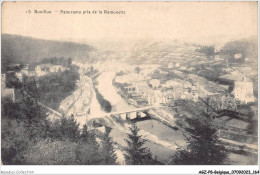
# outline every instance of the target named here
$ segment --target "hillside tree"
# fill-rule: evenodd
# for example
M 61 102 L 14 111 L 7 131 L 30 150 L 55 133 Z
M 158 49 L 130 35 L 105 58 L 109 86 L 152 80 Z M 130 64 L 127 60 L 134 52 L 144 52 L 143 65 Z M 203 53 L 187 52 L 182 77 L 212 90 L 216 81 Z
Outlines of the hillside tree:
M 115 165 L 117 164 L 116 159 L 117 161 L 117 156 L 115 152 L 115 150 L 113 146 L 112 138 L 109 135 L 109 133 L 106 129 L 106 131 L 103 138 L 101 144 L 102 142 L 101 149 L 101 154 L 103 158 L 103 163 L 106 165 Z
M 133 165 L 150 165 L 155 164 L 156 161 L 152 158 L 152 155 L 149 149 L 150 148 L 148 148 L 144 146 L 145 142 L 146 141 L 141 138 L 143 136 L 139 135 L 139 130 L 134 122 L 132 125 L 129 129 L 130 129 L 130 133 L 128 135 L 128 139 L 124 141 L 128 142 L 127 143 L 127 147 L 124 148 L 126 154 L 124 154 L 126 164 Z
M 202 118 L 203 119 L 191 118 L 186 117 L 185 121 L 186 125 L 185 123 L 180 126 L 184 128 L 184 135 L 186 139 L 187 143 L 187 147 L 180 147 L 176 153 L 172 157 L 168 164 L 183 165 L 221 165 L 226 164 L 227 160 L 228 153 L 225 147 L 219 138 L 216 127 L 214 126 L 212 116 L 205 112 Z

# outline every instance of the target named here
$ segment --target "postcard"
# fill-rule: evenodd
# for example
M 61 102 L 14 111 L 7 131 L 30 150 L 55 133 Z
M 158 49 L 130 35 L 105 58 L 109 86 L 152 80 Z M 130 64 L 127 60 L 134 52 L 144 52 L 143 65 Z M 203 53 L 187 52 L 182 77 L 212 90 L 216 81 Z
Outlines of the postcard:
M 187 165 L 258 165 L 258 12 L 258 2 L 213 2 L 74 2 L 18 2 L 2 2 L 1 67 L 1 161 L 3 166 L 8 165 L 86 165 L 116 165 L 115 168 L 122 165 L 140 165 L 135 167 L 150 165 L 160 168 Z M 209 173 L 209 169 L 201 168 L 201 171 L 193 172 L 201 174 Z M 251 169 L 243 173 L 260 173 Z M 232 171 L 237 174 L 238 166 Z M 184 168 L 183 172 L 190 171 Z

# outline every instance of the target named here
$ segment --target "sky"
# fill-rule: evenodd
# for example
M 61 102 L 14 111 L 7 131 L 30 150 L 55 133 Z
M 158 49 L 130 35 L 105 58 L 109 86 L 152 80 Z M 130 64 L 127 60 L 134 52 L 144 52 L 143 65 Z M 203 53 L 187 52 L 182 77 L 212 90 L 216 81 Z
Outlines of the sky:
M 14 34 L 44 39 L 82 42 L 123 41 L 145 39 L 154 39 L 158 40 L 175 39 L 183 38 L 193 40 L 199 40 L 203 37 L 206 41 L 209 38 L 239 37 L 257 36 L 257 2 L 14 2 L 4 2 L 2 6 L 2 33 L 7 34 Z M 104 10 L 125 11 L 125 14 L 116 15 L 108 14 L 59 14 L 60 10 L 90 11 L 97 10 L 95 11 Z M 25 12 L 29 10 L 48 10 L 54 12 L 51 14 L 29 14 Z

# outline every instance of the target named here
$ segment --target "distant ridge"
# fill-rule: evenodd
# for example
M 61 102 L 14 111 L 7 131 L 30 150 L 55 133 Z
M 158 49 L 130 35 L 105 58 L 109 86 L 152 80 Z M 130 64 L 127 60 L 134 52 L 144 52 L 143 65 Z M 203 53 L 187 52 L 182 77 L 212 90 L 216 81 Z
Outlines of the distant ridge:
M 95 50 L 94 48 L 86 44 L 80 44 L 72 42 L 55 41 L 49 40 L 37 39 L 29 37 L 26 37 L 18 35 L 2 34 L 1 45 L 1 49 L 2 73 L 7 65 L 12 63 L 16 64 L 17 63 L 24 63 L 24 64 L 28 63 L 37 62 L 44 58 L 59 57 L 67 57 L 65 58 L 72 57 L 70 58 L 75 59 L 88 60 L 88 53 L 93 50 Z

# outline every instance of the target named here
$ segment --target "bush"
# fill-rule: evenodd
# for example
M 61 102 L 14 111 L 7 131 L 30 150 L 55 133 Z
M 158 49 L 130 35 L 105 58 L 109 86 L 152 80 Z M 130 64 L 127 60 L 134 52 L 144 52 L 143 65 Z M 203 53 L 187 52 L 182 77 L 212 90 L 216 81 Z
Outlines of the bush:
M 36 144 L 26 151 L 26 153 L 24 156 L 24 164 L 31 165 L 73 165 L 77 164 L 75 150 L 76 152 L 76 143 L 68 141 L 56 141 L 50 142 L 47 140 L 42 140 Z
M 59 106 L 60 102 L 72 93 L 76 88 L 76 80 L 80 79 L 78 74 L 75 70 L 71 69 L 71 70 L 49 76 L 43 77 L 39 80 L 39 87 L 37 91 L 38 91 L 39 97 L 41 102 L 56 110 L 60 107 Z
M 66 140 L 77 141 L 77 140 L 80 136 L 79 125 L 74 118 L 74 116 L 73 115 L 68 118 L 64 117 L 59 120 L 55 120 L 55 122 L 51 125 L 50 136 L 52 139 L 59 140 Z
M 29 139 L 29 135 L 28 131 L 23 123 L 19 122 L 19 124 L 16 120 L 2 119 L 1 128 L 2 133 L 1 134 L 1 159 L 4 165 L 15 165 L 22 164 L 23 162 L 22 158 L 23 156 L 23 152 L 26 150 L 30 143 Z

